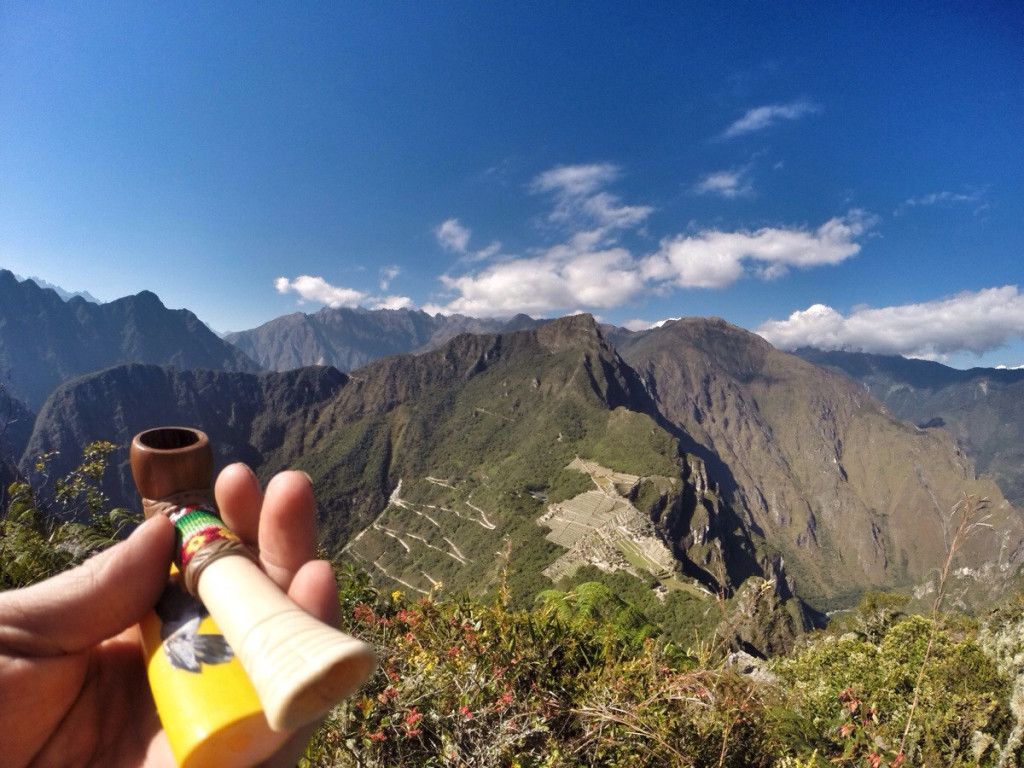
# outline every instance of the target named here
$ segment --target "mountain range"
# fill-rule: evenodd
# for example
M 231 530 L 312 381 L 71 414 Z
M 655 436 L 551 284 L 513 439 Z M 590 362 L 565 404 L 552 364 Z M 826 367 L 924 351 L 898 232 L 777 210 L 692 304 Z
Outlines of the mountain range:
M 325 308 L 313 314 L 294 313 L 274 319 L 254 329 L 229 334 L 224 338 L 268 370 L 283 371 L 310 365 L 330 365 L 345 371 L 354 370 L 374 360 L 392 355 L 428 351 L 463 333 L 491 333 L 536 327 L 540 323 L 524 315 L 517 316 L 508 321 L 472 318 L 460 315 L 433 315 L 417 310 L 373 310 L 342 308 Z
M 602 580 L 669 630 L 684 633 L 702 623 L 718 624 L 721 599 L 741 608 L 728 614 L 726 631 L 739 646 L 764 654 L 781 650 L 833 608 L 848 606 L 869 589 L 908 589 L 924 600 L 946 555 L 949 511 L 966 492 L 990 499 L 988 525 L 959 555 L 957 594 L 967 606 L 991 603 L 1015 587 L 1024 555 L 1022 519 L 990 475 L 978 477 L 963 438 L 932 423 L 958 424 L 955 406 L 928 416 L 929 427 L 907 420 L 834 362 L 815 362 L 778 351 L 759 337 L 716 319 L 688 317 L 639 334 L 602 326 L 585 314 L 542 323 L 525 318 L 496 327 L 459 317 L 450 325 L 422 313 L 334 311 L 279 319 L 252 336 L 246 353 L 210 333 L 190 312 L 167 310 L 148 292 L 103 311 L 107 329 L 123 318 L 123 336 L 112 348 L 148 354 L 140 361 L 117 360 L 59 384 L 39 408 L 30 435 L 17 433 L 21 472 L 29 472 L 33 457 L 56 451 L 54 474 L 71 469 L 84 444 L 102 438 L 121 446 L 104 489 L 117 504 L 136 505 L 124 450 L 135 431 L 163 424 L 187 424 L 206 430 L 221 462 L 245 460 L 264 478 L 289 465 L 307 470 L 317 488 L 324 545 L 365 568 L 380 586 L 424 593 L 441 588 L 485 593 L 504 581 L 524 602 L 548 588 Z M 34 346 L 19 350 L 5 307 L 0 326 L 0 352 L 30 368 L 33 352 L 49 377 L 73 369 L 45 334 L 28 335 Z M 72 300 L 70 315 L 40 288 L 22 287 L 22 328 L 34 318 L 51 330 L 61 322 L 99 323 Z M 257 370 L 284 350 L 323 359 L 346 347 L 344 327 L 363 329 L 347 346 L 370 358 L 353 370 L 306 364 L 288 371 Z M 9 369 L 9 382 L 32 381 L 31 372 Z M 934 391 L 964 382 L 935 376 Z M 303 329 L 291 341 L 286 328 Z
M 104 304 L 94 304 L 77 295 L 65 302 L 53 289 L 40 287 L 30 280 L 19 282 L 10 271 L 0 269 L 0 369 L 8 393 L 36 412 L 58 384 L 75 377 L 123 363 L 139 362 L 173 366 L 181 370 L 192 368 L 259 371 L 260 367 L 239 350 L 225 343 L 188 310 L 168 310 L 155 294 L 147 291 Z

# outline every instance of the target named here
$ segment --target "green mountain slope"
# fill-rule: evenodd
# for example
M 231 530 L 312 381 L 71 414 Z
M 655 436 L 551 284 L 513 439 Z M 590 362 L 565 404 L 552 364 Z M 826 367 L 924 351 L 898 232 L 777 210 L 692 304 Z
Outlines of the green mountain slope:
M 748 577 L 762 575 L 753 539 L 732 514 L 732 527 L 717 525 L 697 541 L 688 541 L 690 523 L 699 518 L 709 530 L 708 513 L 689 476 L 703 474 L 702 462 L 691 456 L 696 473 L 679 453 L 678 440 L 660 425 L 644 389 L 588 316 L 558 320 L 538 330 L 505 335 L 460 337 L 438 352 L 382 360 L 353 373 L 352 382 L 322 414 L 321 438 L 309 444 L 301 463 L 326 494 L 328 507 L 348 504 L 345 515 L 333 513 L 322 522 L 332 541 L 346 542 L 342 551 L 368 569 L 380 585 L 426 594 L 439 587 L 484 594 L 504 579 L 523 600 L 542 590 L 597 578 L 616 584 L 656 614 L 687 613 L 684 604 L 701 603 L 689 612 L 704 615 L 715 604 L 710 590 L 730 591 Z M 573 524 L 594 532 L 590 539 L 559 540 L 542 520 L 555 505 L 567 505 L 588 491 L 622 508 L 599 520 L 579 513 Z M 603 489 L 592 473 L 572 466 L 582 460 L 613 473 L 636 476 L 627 489 Z M 722 545 L 716 537 L 724 533 L 736 540 Z M 555 566 L 566 557 L 576 560 L 568 567 Z M 722 564 L 723 549 L 737 556 Z

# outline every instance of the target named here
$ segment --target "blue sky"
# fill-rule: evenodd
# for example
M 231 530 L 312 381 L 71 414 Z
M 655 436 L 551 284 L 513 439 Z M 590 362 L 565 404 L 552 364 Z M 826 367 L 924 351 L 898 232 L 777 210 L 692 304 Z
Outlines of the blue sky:
M 540 318 L 587 310 L 607 322 L 638 328 L 672 316 L 717 315 L 788 348 L 803 344 L 930 357 L 958 365 L 1024 365 L 1024 9 L 1020 2 L 799 3 L 721 2 L 109 3 L 6 0 L 0 7 L 0 267 L 109 300 L 149 289 L 171 307 L 188 307 L 218 332 L 247 329 L 293 311 L 315 312 L 323 306 L 407 307 L 484 316 L 524 312 Z

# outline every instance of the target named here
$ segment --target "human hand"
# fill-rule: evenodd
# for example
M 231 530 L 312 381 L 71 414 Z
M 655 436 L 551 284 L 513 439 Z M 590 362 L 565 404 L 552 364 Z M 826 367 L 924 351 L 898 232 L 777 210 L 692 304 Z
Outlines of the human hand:
M 161 516 L 146 521 L 129 538 L 74 569 L 27 588 L 0 594 L 0 768 L 31 765 L 171 766 L 175 764 L 149 690 L 136 624 L 155 605 L 166 584 L 175 535 L 170 521 Z M 253 473 L 241 463 L 227 467 L 216 480 L 215 494 L 224 522 L 258 553 L 262 568 L 300 607 L 329 624 L 338 624 L 337 584 L 329 563 L 316 560 L 315 500 L 308 478 L 301 472 L 284 472 L 274 477 L 263 494 Z M 312 733 L 312 726 L 294 736 L 262 765 L 267 767 L 294 766 Z

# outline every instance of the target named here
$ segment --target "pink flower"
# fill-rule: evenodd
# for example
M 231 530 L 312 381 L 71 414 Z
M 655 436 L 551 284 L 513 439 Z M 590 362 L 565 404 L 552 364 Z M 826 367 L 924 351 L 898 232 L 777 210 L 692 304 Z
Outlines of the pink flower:
M 366 623 L 373 623 L 375 617 L 372 609 L 364 603 L 362 603 L 355 607 L 353 611 L 353 615 L 356 620 Z
M 472 712 L 470 710 L 468 706 L 464 706 L 459 709 L 460 713 L 464 715 L 467 720 L 469 720 L 473 718 Z

